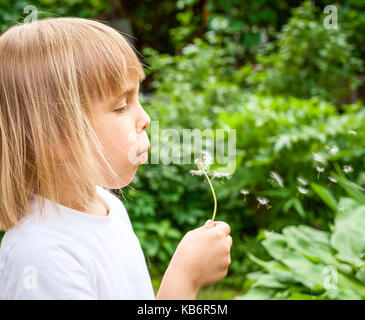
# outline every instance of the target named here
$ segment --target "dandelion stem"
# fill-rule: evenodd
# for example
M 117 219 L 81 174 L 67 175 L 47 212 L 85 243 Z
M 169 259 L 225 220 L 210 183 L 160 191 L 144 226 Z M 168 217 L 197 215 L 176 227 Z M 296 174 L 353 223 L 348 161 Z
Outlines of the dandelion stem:
M 214 202 L 214 210 L 212 218 L 212 221 L 214 221 L 216 213 L 217 207 L 217 201 L 214 189 L 210 180 L 208 176 L 204 170 L 204 173 L 207 179 L 213 194 Z

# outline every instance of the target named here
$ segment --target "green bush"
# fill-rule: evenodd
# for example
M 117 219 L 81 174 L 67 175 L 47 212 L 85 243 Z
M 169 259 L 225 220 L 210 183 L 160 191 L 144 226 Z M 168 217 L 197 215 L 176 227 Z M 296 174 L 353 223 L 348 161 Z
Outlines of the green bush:
M 38 18 L 65 16 L 73 16 L 85 18 L 89 18 L 94 17 L 101 12 L 109 13 L 110 11 L 109 1 L 99 0 L 94 0 L 90 1 L 86 0 L 40 0 L 35 3 L 31 3 L 28 1 L 23 0 L 17 1 L 1 0 L 0 13 L 0 34 L 11 26 L 17 23 L 22 23 L 25 17 L 29 15 L 32 12 L 26 13 L 24 12 L 24 8 L 29 5 L 35 6 L 38 12 Z
M 274 49 L 259 58 L 260 64 L 252 76 L 252 66 L 237 63 L 248 52 L 255 53 L 259 44 L 260 28 L 255 28 L 255 21 L 264 21 L 265 29 L 273 31 L 283 19 L 273 16 L 269 1 L 251 1 L 247 6 L 258 9 L 262 2 L 267 10 L 247 15 L 253 19 L 247 27 L 241 29 L 239 1 L 232 1 L 236 10 L 232 17 L 227 16 L 230 4 L 209 2 L 213 13 L 208 20 L 208 30 L 202 39 L 196 38 L 187 45 L 185 40 L 196 35 L 189 25 L 197 22 L 188 7 L 196 1 L 179 1 L 181 9 L 188 8 L 178 16 L 185 30 L 173 30 L 179 55 L 160 54 L 149 47 L 144 50 L 152 77 L 153 96 L 141 95 L 141 101 L 152 119 L 159 121 L 160 129 L 172 128 L 180 130 L 186 128 L 237 129 L 237 167 L 231 179 L 225 181 L 213 180 L 218 200 L 217 220 L 227 221 L 231 225 L 233 241 L 231 266 L 228 275 L 222 282 L 241 289 L 249 271 L 262 271 L 259 265 L 247 258 L 247 251 L 266 260 L 272 256 L 255 238 L 259 230 L 266 229 L 276 235 L 290 225 L 286 232 L 307 232 L 310 227 L 322 229 L 326 235 L 331 231 L 329 225 L 335 217 L 334 209 L 344 190 L 328 179 L 334 170 L 339 174 L 345 165 L 351 165 L 354 171 L 347 174 L 348 178 L 360 185 L 365 184 L 365 173 L 359 174 L 364 167 L 365 109 L 361 103 L 335 106 L 344 84 L 355 85 L 354 75 L 359 64 L 348 40 L 353 36 L 342 30 L 318 30 L 320 21 L 311 8 L 300 7 L 282 31 Z M 141 165 L 131 186 L 126 188 L 123 200 L 131 217 L 134 228 L 146 255 L 151 274 L 163 272 L 184 233 L 203 224 L 212 215 L 213 203 L 209 187 L 202 177 L 192 177 L 189 172 L 195 165 Z M 83 1 L 67 6 L 57 0 L 44 7 L 49 12 L 62 15 L 92 16 L 103 9 L 101 2 L 95 1 L 87 9 Z M 3 27 L 21 15 L 25 3 L 17 2 L 18 7 L 9 3 L 0 8 L 0 23 Z M 258 205 L 257 196 L 266 196 L 270 201 L 271 209 Z M 278 173 L 284 181 L 282 188 L 270 174 L 271 170 Z M 250 193 L 244 202 L 240 189 L 248 189 Z M 299 185 L 298 178 L 307 180 L 308 186 Z M 233 22 L 227 29 L 221 28 L 227 21 Z M 239 40 L 233 37 L 237 30 L 241 30 Z M 325 172 L 318 173 L 315 166 L 321 166 Z M 160 137 L 160 146 L 166 144 L 164 137 Z M 360 197 L 356 191 L 349 191 L 353 196 Z M 301 193 L 298 187 L 306 188 L 306 193 Z M 79 3 L 86 11 L 80 13 Z M 152 143 L 151 153 L 156 149 Z M 65 7 L 67 12 L 58 11 Z M 147 14 L 142 8 L 140 14 Z M 287 2 L 279 1 L 278 6 Z M 296 227 L 304 224 L 308 227 Z
M 257 240 L 262 240 L 262 244 L 273 259 L 269 261 L 264 261 L 249 253 L 249 258 L 260 266 L 260 270 L 248 274 L 245 288 L 249 291 L 235 299 L 365 299 L 365 243 L 364 239 L 365 221 L 365 194 L 353 187 L 352 183 L 343 177 L 335 175 L 347 192 L 352 198 L 342 197 L 338 204 L 334 203 L 335 220 L 330 232 L 322 231 L 303 225 L 297 226 L 286 226 L 281 233 L 274 233 L 260 232 Z M 332 194 L 326 189 L 326 193 L 318 192 L 328 205 L 334 199 L 329 201 L 328 196 Z M 325 190 L 323 186 L 317 186 L 318 190 Z
M 349 38 L 350 43 L 354 45 L 355 49 L 355 53 L 356 57 L 363 59 L 365 52 L 365 42 L 364 38 L 365 26 L 365 2 L 361 0 L 344 0 L 340 3 L 336 3 L 337 10 L 338 16 L 338 21 L 343 29 L 350 31 Z M 331 0 L 325 0 L 325 5 L 332 5 L 335 3 Z
M 324 16 L 318 14 L 319 9 L 306 0 L 302 6 L 294 10 L 292 16 L 280 32 L 276 41 L 269 42 L 264 46 L 263 50 L 257 57 L 258 64 L 254 66 L 248 82 L 256 87 L 261 92 L 276 94 L 292 95 L 301 98 L 310 98 L 316 96 L 327 101 L 336 102 L 341 98 L 349 97 L 350 92 L 362 83 L 354 76 L 364 70 L 362 61 L 355 56 L 354 47 L 349 40 L 351 33 L 343 29 L 340 23 L 338 29 L 326 29 L 323 24 Z
M 170 29 L 170 36 L 175 45 L 176 49 L 179 50 L 193 41 L 195 37 L 210 39 L 224 47 L 232 44 L 235 48 L 233 55 L 236 61 L 240 63 L 249 59 L 253 59 L 265 37 L 272 37 L 275 31 L 280 30 L 281 26 L 285 24 L 290 15 L 290 7 L 299 5 L 301 1 L 295 0 L 288 1 L 284 0 L 273 1 L 269 0 L 238 0 L 224 1 L 208 0 L 203 2 L 195 0 L 179 0 L 176 7 L 181 11 L 176 14 L 177 26 Z
M 240 189 L 247 189 L 252 192 L 248 197 L 244 210 L 246 215 L 256 215 L 258 226 L 267 225 L 277 230 L 296 221 L 317 226 L 325 224 L 327 218 L 332 217 L 323 209 L 317 210 L 321 205 L 315 194 L 309 190 L 306 194 L 300 192 L 298 178 L 304 178 L 307 182 L 318 181 L 330 184 L 332 189 L 338 194 L 342 191 L 328 179 L 328 171 L 338 166 L 342 167 L 351 163 L 354 172 L 349 173 L 351 179 L 355 179 L 355 172 L 364 167 L 363 126 L 364 109 L 360 104 L 348 105 L 345 112 L 339 112 L 336 107 L 316 99 L 302 100 L 294 98 L 272 97 L 249 94 L 242 98 L 241 104 L 234 107 L 236 111 L 220 111 L 217 117 L 220 128 L 228 126 L 237 131 L 237 161 L 239 165 L 232 179 L 223 186 L 219 186 L 217 191 L 221 198 L 227 198 L 226 208 L 237 208 L 241 200 L 238 195 Z M 268 215 L 261 215 L 262 210 L 256 210 L 257 203 L 255 197 L 260 195 L 270 198 L 273 206 Z M 277 173 L 282 177 L 284 185 L 280 187 L 277 181 L 270 176 L 271 170 Z M 325 171 L 321 173 L 317 172 L 316 167 L 322 167 Z M 353 136 L 350 130 L 354 130 L 359 133 Z
M 237 167 L 231 179 L 225 181 L 213 180 L 218 200 L 217 220 L 227 221 L 231 225 L 234 242 L 232 249 L 232 262 L 229 275 L 224 281 L 240 288 L 246 273 L 258 267 L 245 257 L 248 249 L 260 255 L 263 251 L 253 238 L 259 229 L 266 228 L 277 232 L 287 225 L 305 224 L 318 228 L 327 229 L 335 214 L 329 208 L 323 207 L 321 199 L 308 185 L 306 194 L 300 194 L 298 178 L 317 183 L 326 183 L 337 198 L 342 191 L 337 184 L 328 180 L 330 170 L 350 164 L 354 170 L 347 176 L 359 184 L 363 183 L 363 176 L 357 174 L 364 166 L 364 106 L 360 103 L 336 107 L 317 98 L 301 99 L 285 96 L 268 96 L 242 89 L 244 78 L 242 69 L 237 69 L 230 53 L 219 46 L 213 46 L 198 38 L 194 43 L 184 48 L 179 56 L 161 55 L 151 49 L 143 51 L 149 60 L 150 72 L 154 77 L 154 95 L 141 97 L 141 102 L 153 120 L 158 120 L 160 129 L 173 128 L 181 132 L 183 128 L 213 129 L 224 128 L 237 129 Z M 138 232 L 143 234 L 142 246 L 147 252 L 153 268 L 162 272 L 171 258 L 171 253 L 181 238 L 165 235 L 163 240 L 171 243 L 170 250 L 163 247 L 159 241 L 156 232 L 144 232 L 144 223 L 153 224 L 156 229 L 161 222 L 170 221 L 170 227 L 181 235 L 191 229 L 199 226 L 212 215 L 213 203 L 208 184 L 201 177 L 192 177 L 189 172 L 195 165 L 161 164 L 143 166 L 139 168 L 132 188 L 126 188 L 126 205 Z M 262 206 L 258 207 L 257 196 L 264 196 L 270 199 L 271 210 Z M 277 172 L 285 182 L 282 188 L 270 176 L 271 171 Z M 248 189 L 250 193 L 244 202 L 240 189 Z M 326 169 L 318 175 L 316 165 Z M 164 146 L 164 138 L 160 136 L 159 144 Z M 313 155 L 320 158 L 321 162 L 315 160 Z M 155 148 L 152 143 L 151 155 Z M 333 152 L 337 147 L 339 152 Z

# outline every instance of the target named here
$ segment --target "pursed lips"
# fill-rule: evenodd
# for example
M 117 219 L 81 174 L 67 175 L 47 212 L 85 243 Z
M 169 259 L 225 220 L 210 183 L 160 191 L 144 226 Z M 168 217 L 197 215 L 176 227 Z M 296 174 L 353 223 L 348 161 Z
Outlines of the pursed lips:
M 144 149 L 144 150 L 139 153 L 138 152 L 138 156 L 139 156 L 143 153 L 148 151 L 150 149 L 150 145 L 148 145 L 148 147 Z

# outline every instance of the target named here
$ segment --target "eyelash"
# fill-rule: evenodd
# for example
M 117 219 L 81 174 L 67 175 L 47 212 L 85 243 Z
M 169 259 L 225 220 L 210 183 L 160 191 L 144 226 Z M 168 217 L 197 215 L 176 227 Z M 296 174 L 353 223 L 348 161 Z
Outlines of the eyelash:
M 126 105 L 122 107 L 114 110 L 115 111 L 118 113 L 122 113 L 129 108 L 129 105 Z

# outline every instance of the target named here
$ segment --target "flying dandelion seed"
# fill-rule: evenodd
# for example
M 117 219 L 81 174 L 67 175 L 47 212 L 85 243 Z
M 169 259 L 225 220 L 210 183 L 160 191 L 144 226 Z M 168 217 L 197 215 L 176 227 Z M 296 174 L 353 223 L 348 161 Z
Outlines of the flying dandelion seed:
M 319 162 L 324 163 L 324 159 L 323 156 L 318 153 L 314 153 L 313 151 L 312 156 L 313 154 L 313 159 L 317 162 Z
M 299 177 L 298 176 L 297 181 L 304 186 L 308 185 L 307 179 L 306 181 L 304 178 Z
M 347 132 L 349 133 L 347 134 L 356 135 L 357 135 L 357 132 L 353 130 L 351 130 Z
M 347 165 L 343 167 L 343 172 L 346 174 L 350 173 L 354 170 L 353 169 L 351 166 L 347 166 Z
M 281 186 L 279 187 L 283 187 L 284 186 L 283 181 L 283 180 L 280 175 L 276 172 L 275 171 L 271 171 L 270 176 Z
M 242 190 L 241 188 L 240 193 L 244 195 L 244 201 L 246 201 L 246 196 L 250 193 L 249 190 L 243 189 Z
M 257 197 L 258 205 L 258 209 L 260 206 L 261 205 L 265 205 L 267 209 L 270 209 L 271 207 L 272 206 L 268 205 L 269 201 L 269 199 L 264 197 Z
M 225 178 L 230 179 L 231 177 L 229 173 L 220 172 L 216 171 L 212 171 L 214 172 L 210 172 L 209 175 L 213 178 L 211 179 L 218 178 Z M 223 179 L 222 182 L 223 184 Z
M 336 155 L 339 151 L 339 147 L 337 146 L 333 146 L 329 151 L 332 155 Z
M 328 178 L 331 182 L 336 183 L 339 181 L 335 178 L 330 176 Z
M 264 205 L 268 203 L 269 201 L 270 200 L 264 197 L 257 197 L 257 201 L 262 205 Z
M 318 180 L 319 178 L 320 173 L 325 171 L 325 168 L 324 167 L 316 166 L 316 170 L 318 171 Z
M 298 186 L 297 188 L 299 192 L 303 194 L 307 194 L 309 192 L 308 189 L 305 188 L 301 186 Z

